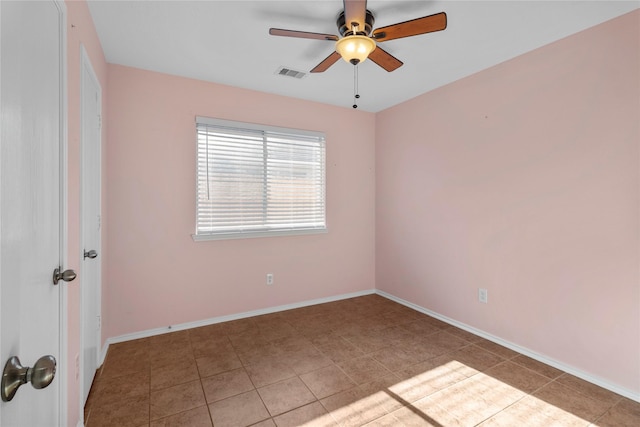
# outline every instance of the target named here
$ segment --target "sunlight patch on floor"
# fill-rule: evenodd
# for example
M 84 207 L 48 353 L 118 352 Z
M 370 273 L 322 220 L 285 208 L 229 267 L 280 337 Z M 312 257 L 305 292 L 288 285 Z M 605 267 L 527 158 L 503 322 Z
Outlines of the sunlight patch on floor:
M 369 426 L 418 425 L 438 427 L 449 426 L 499 426 L 512 427 L 516 425 L 539 426 L 571 426 L 586 425 L 606 409 L 584 396 L 570 398 L 561 394 L 573 394 L 560 385 L 542 397 L 535 397 L 509 384 L 455 360 L 447 362 L 378 389 L 366 394 L 362 387 L 324 399 L 323 403 L 335 421 L 340 425 L 357 426 L 371 422 Z M 323 416 L 300 425 L 319 426 L 331 425 L 329 417 Z M 586 415 L 585 419 L 576 414 Z

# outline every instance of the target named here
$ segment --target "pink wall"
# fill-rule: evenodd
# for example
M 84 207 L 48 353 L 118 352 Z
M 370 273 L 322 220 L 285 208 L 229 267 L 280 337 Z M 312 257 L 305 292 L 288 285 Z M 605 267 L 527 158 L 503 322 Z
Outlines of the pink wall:
M 82 273 L 81 266 L 82 252 L 80 230 L 80 98 L 81 43 L 85 47 L 103 90 L 103 120 L 107 119 L 106 108 L 107 64 L 85 1 L 67 1 L 67 74 L 68 96 L 68 249 L 67 254 L 68 264 L 67 268 L 73 268 L 78 274 L 77 279 L 67 285 L 68 323 L 68 346 L 67 373 L 68 393 L 67 397 L 68 407 L 68 426 L 77 426 L 80 414 L 80 385 L 75 376 L 75 359 L 80 351 L 80 291 L 82 284 Z M 103 151 L 106 144 L 106 127 L 102 128 Z M 104 186 L 102 194 L 106 194 Z M 103 179 L 103 186 L 107 183 Z M 103 236 L 103 249 L 105 244 Z
M 376 116 L 376 284 L 377 288 L 571 366 L 635 393 L 640 393 L 639 190 L 639 135 L 640 11 L 636 11 L 384 111 Z M 489 303 L 484 305 L 477 301 L 477 288 L 488 288 Z
M 109 143 L 107 148 L 108 212 L 108 290 L 105 296 L 104 337 L 111 337 L 177 324 L 364 290 L 373 289 L 375 281 L 374 194 L 374 114 L 283 97 L 109 64 Z M 326 132 L 327 145 L 327 208 L 328 234 L 199 242 L 192 241 L 195 218 L 195 115 Z M 274 273 L 275 285 L 265 286 L 266 273 Z

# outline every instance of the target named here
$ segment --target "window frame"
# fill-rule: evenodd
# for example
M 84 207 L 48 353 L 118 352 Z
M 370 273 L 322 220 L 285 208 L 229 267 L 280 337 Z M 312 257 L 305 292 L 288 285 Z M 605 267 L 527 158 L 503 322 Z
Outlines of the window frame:
M 195 116 L 195 146 L 196 150 L 195 185 L 195 231 L 192 235 L 193 241 L 225 240 L 266 237 L 323 234 L 328 232 L 327 220 L 326 173 L 326 140 L 324 132 L 297 129 L 243 122 L 200 116 Z M 212 126 L 231 129 L 238 129 L 238 131 L 248 131 L 266 133 L 285 134 L 283 135 L 317 138 L 321 149 L 321 178 L 322 204 L 324 223 L 324 227 L 286 227 L 257 230 L 230 230 L 225 232 L 205 233 L 198 233 L 199 219 L 199 186 L 200 182 L 199 165 L 200 160 L 198 130 L 199 125 Z M 266 183 L 267 173 L 265 168 L 264 177 Z M 265 197 L 264 190 L 261 197 Z M 265 164 L 267 160 L 263 157 Z

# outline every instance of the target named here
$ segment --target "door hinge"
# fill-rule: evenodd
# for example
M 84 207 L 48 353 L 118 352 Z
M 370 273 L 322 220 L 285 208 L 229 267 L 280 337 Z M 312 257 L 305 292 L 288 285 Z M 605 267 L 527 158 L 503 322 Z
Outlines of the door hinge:
M 101 317 L 99 314 L 97 317 L 97 330 L 100 330 L 101 328 Z
M 98 128 L 101 129 L 102 127 L 102 119 L 101 115 L 98 115 Z
M 97 229 L 100 230 L 101 228 L 101 215 L 97 215 Z

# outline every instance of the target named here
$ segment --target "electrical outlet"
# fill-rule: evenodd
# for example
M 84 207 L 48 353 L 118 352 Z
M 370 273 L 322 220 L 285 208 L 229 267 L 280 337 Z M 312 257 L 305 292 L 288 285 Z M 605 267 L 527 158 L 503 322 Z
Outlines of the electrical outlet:
M 488 301 L 488 293 L 487 289 L 479 288 L 478 291 L 478 298 L 479 302 L 483 303 L 487 303 Z
M 273 285 L 274 281 L 274 277 L 272 273 L 268 273 L 266 276 L 266 284 L 269 285 Z

